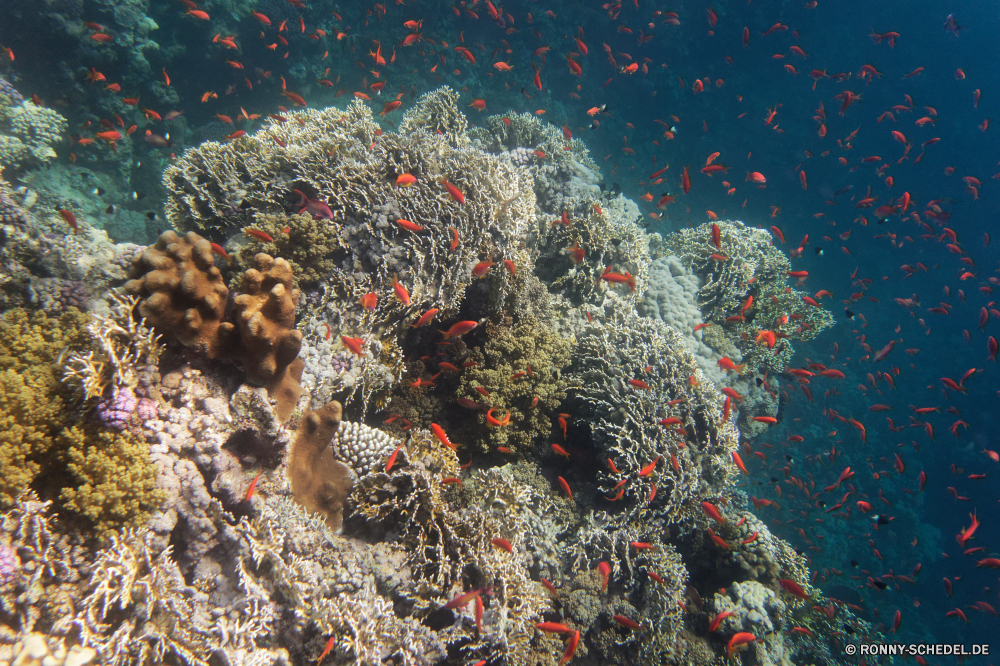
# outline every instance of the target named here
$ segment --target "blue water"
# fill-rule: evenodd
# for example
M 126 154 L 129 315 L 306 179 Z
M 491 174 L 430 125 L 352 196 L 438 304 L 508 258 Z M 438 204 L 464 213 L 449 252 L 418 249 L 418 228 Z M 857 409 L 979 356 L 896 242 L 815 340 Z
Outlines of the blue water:
M 810 272 L 805 289 L 831 291 L 837 326 L 798 348 L 795 368 L 818 362 L 845 372 L 845 379 L 811 378 L 812 402 L 800 390 L 790 390 L 781 423 L 751 445 L 767 457 L 748 456 L 747 493 L 782 505 L 761 511 L 771 528 L 809 556 L 819 584 L 837 599 L 854 589 L 861 616 L 890 628 L 895 611 L 903 613 L 898 640 L 972 644 L 1000 637 L 999 619 L 973 605 L 982 600 L 1000 609 L 996 573 L 975 563 L 995 555 L 998 466 L 982 450 L 999 450 L 1000 372 L 987 355 L 987 337 L 1000 335 L 1000 313 L 979 328 L 981 308 L 993 309 L 999 258 L 997 218 L 997 125 L 981 126 L 999 114 L 1000 74 L 993 55 L 1000 22 L 995 3 L 858 2 L 710 3 L 719 21 L 710 28 L 707 2 L 627 2 L 610 11 L 595 2 L 506 2 L 516 33 L 491 22 L 483 2 L 475 5 L 478 20 L 443 3 L 309 3 L 301 10 L 282 0 L 255 3 L 273 24 L 265 27 L 240 4 L 200 2 L 210 21 L 184 15 L 182 2 L 152 3 L 147 12 L 160 28 L 148 34 L 159 46 L 143 50 L 149 67 L 140 62 L 124 18 L 126 6 L 87 5 L 78 15 L 17 0 L 4 0 L 0 41 L 16 58 L 0 57 L 0 74 L 68 117 L 71 136 L 89 135 L 82 125 L 119 114 L 127 126 L 171 137 L 169 149 L 136 140 L 129 186 L 147 193 L 146 209 L 162 198 L 158 174 L 173 152 L 254 124 L 218 124 L 216 114 L 273 113 L 283 104 L 280 77 L 312 107 L 346 104 L 379 70 L 388 82 L 381 97 L 368 88 L 375 110 L 405 88 L 404 111 L 417 95 L 444 83 L 463 91 L 464 104 L 485 98 L 487 111 L 466 110 L 472 123 L 508 109 L 536 112 L 585 141 L 605 178 L 641 205 L 648 228 L 665 232 L 708 221 L 709 213 L 783 231 L 787 254 L 809 237 L 792 268 Z M 58 147 L 59 158 L 113 172 L 116 157 L 104 149 L 66 143 Z M 474 66 L 453 50 L 427 41 L 401 48 L 405 21 L 423 19 L 423 37 L 469 47 L 478 59 Z M 794 475 L 819 493 L 849 465 L 856 474 L 841 489 L 809 500 L 787 478 Z M 966 556 L 954 537 L 976 511 L 983 525 L 965 547 L 984 549 Z M 894 212 L 881 224 L 873 213 L 878 206 L 895 204 L 906 191 L 913 201 L 903 220 Z M 861 498 L 892 520 L 878 529 L 855 506 Z M 590 52 L 575 56 L 583 75 L 572 76 L 565 61 L 580 35 Z M 117 95 L 83 77 L 92 66 L 123 89 Z M 115 42 L 93 42 L 80 20 L 99 22 Z M 709 177 L 698 171 L 713 152 L 730 171 Z M 153 122 L 142 111 L 184 110 L 179 121 Z M 387 61 L 396 45 L 396 62 L 374 68 L 373 40 L 380 40 Z M 850 485 L 857 491 L 844 504 L 852 513 L 824 513 Z M 946 390 L 940 378 L 958 379 L 973 367 L 963 393 Z M 622 73 L 610 64 L 605 43 L 620 67 L 636 61 L 649 72 Z M 211 41 L 216 34 L 237 36 L 238 52 Z M 865 425 L 867 443 L 850 424 L 830 416 L 830 410 Z M 900 33 L 893 46 L 870 38 L 871 31 Z M 903 340 L 877 364 L 870 357 L 891 340 Z M 942 227 L 954 229 L 960 253 L 947 249 Z M 949 219 L 927 217 L 928 203 L 936 200 Z M 957 36 L 942 27 L 951 12 L 962 27 Z M 841 115 L 839 93 L 861 95 Z M 607 103 L 595 129 L 586 110 Z M 766 189 L 745 181 L 749 171 L 765 175 Z M 690 166 L 691 192 L 681 192 L 680 173 Z M 662 183 L 650 184 L 647 176 L 669 164 Z M 654 205 L 665 192 L 678 198 L 661 211 Z M 976 198 L 962 179 L 968 175 L 981 181 Z M 670 25 L 657 12 L 677 11 L 680 25 Z M 873 65 L 881 76 L 859 79 L 863 65 Z M 890 372 L 896 388 L 867 377 Z M 288 19 L 287 48 L 275 28 Z M 532 62 L 540 67 L 541 92 L 534 87 Z M 815 68 L 843 80 L 809 78 Z M 896 453 L 906 464 L 902 475 L 893 470 Z M 947 596 L 941 579 L 951 578 L 955 594 Z M 870 189 L 873 207 L 856 208 Z M 881 592 L 870 584 L 879 576 L 889 586 Z M 703 93 L 691 90 L 698 78 L 707 80 Z M 501 59 L 513 69 L 503 73 L 492 66 Z M 898 582 L 887 574 L 912 576 L 914 583 Z M 923 493 L 917 490 L 920 471 L 928 475 Z M 894 129 L 912 146 L 907 157 Z M 925 416 L 910 406 L 941 408 Z M 875 403 L 891 406 L 891 412 L 869 411 Z M 969 623 L 945 613 L 963 609 Z M 919 305 L 901 306 L 896 299 L 915 298 Z M 901 266 L 926 266 L 910 276 Z M 788 29 L 761 35 L 778 22 Z M 120 100 L 140 96 L 136 108 Z M 544 59 L 531 53 L 548 44 Z M 959 419 L 969 427 L 948 432 Z M 640 31 L 654 38 L 639 45 Z M 903 429 L 890 431 L 886 416 Z M 318 27 L 326 36 L 308 39 Z

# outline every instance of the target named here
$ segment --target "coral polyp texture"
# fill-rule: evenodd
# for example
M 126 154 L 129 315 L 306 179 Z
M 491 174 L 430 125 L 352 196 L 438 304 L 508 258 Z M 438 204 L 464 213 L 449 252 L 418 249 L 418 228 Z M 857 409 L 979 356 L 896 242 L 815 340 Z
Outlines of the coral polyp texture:
M 243 272 L 240 292 L 229 304 L 230 291 L 223 282 L 220 270 L 215 265 L 212 243 L 190 231 L 182 238 L 171 230 L 162 234 L 156 245 L 149 247 L 134 259 L 124 291 L 139 299 L 138 313 L 153 329 L 210 358 L 224 357 L 240 361 L 250 382 L 267 387 L 278 402 L 280 414 L 285 418 L 289 417 L 300 394 L 301 361 L 296 363 L 302 337 L 296 326 L 295 317 L 300 291 L 293 287 L 293 272 L 287 261 L 261 253 L 254 256 L 253 267 Z
M 53 109 L 36 105 L 32 100 L 26 100 L 6 81 L 0 78 L 0 167 L 5 165 L 16 168 L 22 166 L 44 163 L 52 160 L 57 156 L 53 146 L 60 142 L 67 127 L 67 120 Z
M 214 255 L 209 241 L 190 231 L 182 238 L 170 230 L 162 234 L 155 245 L 151 246 L 135 257 L 124 289 L 127 294 L 140 298 L 138 313 L 155 330 L 212 358 L 218 358 L 236 339 L 236 328 L 233 323 L 225 321 L 225 310 L 229 291 L 223 281 L 221 272 L 214 264 Z

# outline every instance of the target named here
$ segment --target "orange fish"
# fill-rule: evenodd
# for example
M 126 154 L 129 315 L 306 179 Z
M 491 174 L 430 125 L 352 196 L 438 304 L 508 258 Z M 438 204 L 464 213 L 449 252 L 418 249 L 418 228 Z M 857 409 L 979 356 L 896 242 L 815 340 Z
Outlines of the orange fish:
M 359 302 L 364 309 L 370 310 L 374 310 L 377 305 L 378 298 L 377 294 L 373 292 L 370 292 L 360 297 Z
M 490 260 L 485 260 L 478 263 L 473 267 L 472 272 L 473 277 L 480 278 L 484 276 L 494 264 L 496 263 Z
M 429 323 L 438 312 L 440 310 L 436 308 L 433 308 L 422 314 L 416 322 L 409 326 L 415 328 L 421 327 Z
M 462 321 L 454 323 L 447 331 L 438 331 L 446 337 L 443 339 L 447 340 L 453 337 L 458 337 L 471 331 L 477 327 L 478 322 L 474 321 Z
M 462 192 L 455 186 L 445 179 L 442 179 L 440 182 L 446 189 L 453 199 L 460 204 L 465 204 L 465 198 Z
M 426 228 L 408 220 L 402 219 L 397 219 L 396 222 L 398 225 L 409 231 L 413 232 L 417 232 L 421 231 Z
M 363 338 L 353 338 L 341 335 L 340 337 L 343 344 L 352 352 L 357 355 L 362 356 L 366 355 L 363 347 L 364 343 Z
M 410 305 L 410 295 L 406 288 L 398 281 L 398 277 L 394 274 L 394 280 L 392 284 L 393 288 L 398 299 L 405 305 Z
M 454 450 L 457 449 L 457 444 L 452 443 L 441 426 L 432 422 L 430 425 L 432 432 L 439 441 L 446 446 Z
M 398 176 L 395 182 L 396 185 L 402 187 L 408 187 L 414 184 L 417 179 L 412 175 L 408 173 L 405 173 Z
M 383 117 L 387 114 L 397 109 L 401 106 L 402 102 L 399 100 L 395 100 L 385 104 L 382 110 L 379 115 Z

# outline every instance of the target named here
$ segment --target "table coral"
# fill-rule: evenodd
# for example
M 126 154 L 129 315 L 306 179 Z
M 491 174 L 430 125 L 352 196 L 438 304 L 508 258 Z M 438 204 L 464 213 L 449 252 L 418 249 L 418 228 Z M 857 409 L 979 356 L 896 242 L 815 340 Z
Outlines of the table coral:
M 552 414 L 566 396 L 566 382 L 560 375 L 569 362 L 572 343 L 530 316 L 521 323 L 510 325 L 486 324 L 487 341 L 474 352 L 481 361 L 478 365 L 462 370 L 457 396 L 483 404 L 483 414 L 469 417 L 476 425 L 465 428 L 464 440 L 486 452 L 503 445 L 520 454 L 526 454 L 540 437 L 548 434 L 553 428 Z M 497 417 L 510 413 L 510 425 L 505 427 L 489 426 L 484 412 L 495 407 Z M 485 397 L 475 390 L 477 386 L 486 388 L 491 396 Z
M 729 454 L 736 449 L 738 433 L 730 421 L 723 421 L 723 397 L 701 371 L 679 334 L 660 322 L 643 318 L 631 312 L 624 312 L 606 323 L 589 326 L 580 338 L 568 375 L 571 403 L 582 408 L 601 461 L 611 457 L 620 473 L 600 471 L 601 489 L 608 497 L 618 494 L 617 482 L 625 476 L 635 478 L 640 469 L 652 462 L 656 467 L 638 482 L 626 484 L 619 508 L 631 520 L 646 520 L 657 517 L 676 524 L 701 513 L 700 501 L 719 495 L 731 482 L 735 468 Z M 660 426 L 659 421 L 668 417 L 681 419 L 679 424 Z M 658 487 L 654 501 L 648 500 L 653 482 Z
M 809 306 L 801 300 L 805 293 L 787 286 L 791 266 L 786 256 L 773 245 L 770 234 L 766 231 L 749 227 L 738 221 L 719 221 L 680 231 L 667 239 L 665 246 L 704 280 L 697 296 L 704 321 L 724 327 L 726 336 L 742 351 L 742 359 L 750 370 L 768 371 L 774 374 L 782 372 L 793 351 L 789 339 L 808 340 L 833 324 L 833 316 L 821 307 Z M 756 341 L 760 330 L 772 330 L 779 340 L 772 350 L 764 341 Z M 712 241 L 713 226 L 720 229 L 720 247 L 716 247 Z
M 540 220 L 532 248 L 537 277 L 547 284 L 550 292 L 564 295 L 574 304 L 588 303 L 600 306 L 609 290 L 615 291 L 632 303 L 641 298 L 647 289 L 650 260 L 649 249 L 649 237 L 635 222 L 642 216 L 635 204 L 619 195 L 614 198 L 595 201 L 576 212 L 567 212 L 565 223 L 558 212 L 556 219 Z M 634 277 L 634 284 L 614 283 L 600 279 L 605 270 Z M 583 251 L 582 257 L 574 257 L 573 252 L 576 248 Z

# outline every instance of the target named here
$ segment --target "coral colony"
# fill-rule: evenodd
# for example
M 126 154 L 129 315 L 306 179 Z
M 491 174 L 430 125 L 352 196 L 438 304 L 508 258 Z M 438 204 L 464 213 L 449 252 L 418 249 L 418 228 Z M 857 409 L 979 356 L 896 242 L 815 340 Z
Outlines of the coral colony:
M 739 431 L 765 431 L 778 412 L 778 380 L 796 341 L 808 339 L 833 322 L 828 312 L 788 286 L 789 263 L 766 231 L 721 220 L 663 237 L 643 231 L 635 203 L 600 189 L 600 174 L 583 143 L 531 114 L 499 114 L 470 129 L 455 92 L 445 86 L 418 99 L 394 131 L 382 131 L 367 104 L 294 111 L 232 141 L 206 141 L 179 154 L 163 173 L 169 229 L 147 248 L 112 243 L 104 232 L 0 181 L 0 204 L 15 281 L 5 286 L 0 334 L 14 354 L 0 359 L 0 497 L 0 612 L 22 651 L 32 648 L 103 664 L 243 664 L 421 664 L 711 664 L 740 649 L 753 651 L 758 663 L 861 663 L 838 648 L 843 629 L 874 641 L 874 628 L 812 587 L 805 559 L 748 511 L 748 495 L 736 489 Z M 0 81 L 8 103 L 0 120 L 4 162 L 43 161 L 65 124 L 52 110 L 37 108 Z M 90 541 L 71 536 L 80 522 L 89 526 Z

